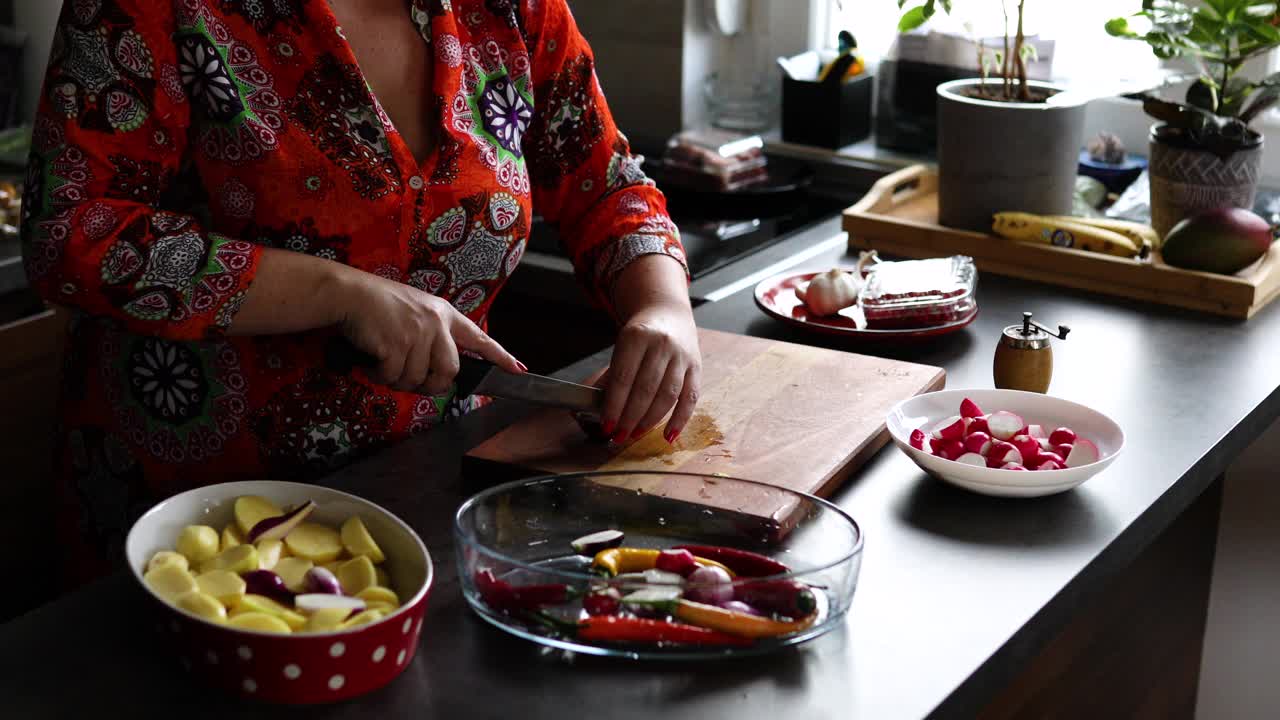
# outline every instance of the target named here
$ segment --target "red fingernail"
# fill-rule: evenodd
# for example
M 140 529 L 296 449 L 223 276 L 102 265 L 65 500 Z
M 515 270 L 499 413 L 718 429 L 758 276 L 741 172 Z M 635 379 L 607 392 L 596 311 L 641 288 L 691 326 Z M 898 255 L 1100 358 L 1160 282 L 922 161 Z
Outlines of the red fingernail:
M 643 428 L 636 428 L 632 434 L 632 439 L 637 439 L 641 437 L 647 433 L 647 430 Z
M 664 437 L 669 445 L 674 445 L 678 439 L 680 435 L 681 430 L 668 430 Z
M 612 436 L 611 441 L 616 444 L 623 444 L 628 438 L 626 433 L 620 431 Z
M 604 434 L 607 436 L 613 436 L 616 425 L 616 421 L 610 420 L 605 420 L 602 424 Z
M 529 370 L 527 366 L 523 363 L 517 360 L 517 365 L 522 372 L 527 373 Z

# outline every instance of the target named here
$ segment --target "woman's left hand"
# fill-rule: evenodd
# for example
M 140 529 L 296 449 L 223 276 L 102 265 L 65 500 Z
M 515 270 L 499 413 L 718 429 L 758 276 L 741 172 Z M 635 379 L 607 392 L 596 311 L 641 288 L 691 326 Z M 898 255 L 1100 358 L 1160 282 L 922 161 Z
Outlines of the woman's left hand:
M 674 407 L 664 433 L 667 442 L 673 444 L 693 414 L 699 396 L 701 363 L 697 331 L 688 302 L 651 303 L 630 317 L 620 330 L 610 366 L 600 381 L 606 392 L 602 418 L 605 432 L 617 443 L 638 437 L 653 428 Z

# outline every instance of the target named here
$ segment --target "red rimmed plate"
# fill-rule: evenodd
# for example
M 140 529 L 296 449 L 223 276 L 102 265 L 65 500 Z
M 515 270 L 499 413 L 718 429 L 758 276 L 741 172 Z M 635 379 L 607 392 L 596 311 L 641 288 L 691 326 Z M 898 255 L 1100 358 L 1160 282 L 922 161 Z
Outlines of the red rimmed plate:
M 910 340 L 927 338 L 952 333 L 962 329 L 972 323 L 979 314 L 976 304 L 971 312 L 958 320 L 947 324 L 918 328 L 868 329 L 861 309 L 855 305 L 833 316 L 811 316 L 807 307 L 796 295 L 796 288 L 802 286 L 823 271 L 784 273 L 763 280 L 755 286 L 754 296 L 757 306 L 767 314 L 783 322 L 811 332 L 870 340 Z

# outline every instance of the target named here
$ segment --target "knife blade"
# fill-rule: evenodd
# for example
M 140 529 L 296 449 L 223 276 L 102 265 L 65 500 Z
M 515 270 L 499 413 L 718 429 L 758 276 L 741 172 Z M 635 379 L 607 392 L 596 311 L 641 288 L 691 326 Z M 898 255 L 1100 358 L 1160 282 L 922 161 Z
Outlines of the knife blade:
M 604 393 L 602 389 L 530 373 L 520 374 L 510 373 L 485 360 L 464 355 L 460 359 L 460 368 L 455 380 L 456 392 L 460 398 L 476 393 L 541 405 L 564 408 L 594 415 L 598 414 L 603 402 Z M 332 371 L 345 374 L 357 367 L 371 368 L 377 365 L 376 357 L 359 349 L 343 337 L 335 337 L 326 345 L 324 353 L 326 366 Z

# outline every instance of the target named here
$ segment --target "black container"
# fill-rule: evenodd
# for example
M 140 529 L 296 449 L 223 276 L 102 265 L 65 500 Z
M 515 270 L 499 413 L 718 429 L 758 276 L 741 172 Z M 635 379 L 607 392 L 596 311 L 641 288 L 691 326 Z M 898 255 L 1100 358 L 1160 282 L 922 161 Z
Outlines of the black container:
M 974 76 L 974 70 L 914 61 L 885 60 L 881 62 L 878 72 L 876 131 L 876 143 L 878 147 L 928 156 L 936 152 L 937 112 L 936 87 L 941 83 Z
M 784 75 L 782 90 L 782 138 L 784 142 L 838 149 L 867 138 L 871 132 L 871 115 L 874 81 L 870 74 L 864 73 L 846 81 L 827 83 L 799 80 Z

